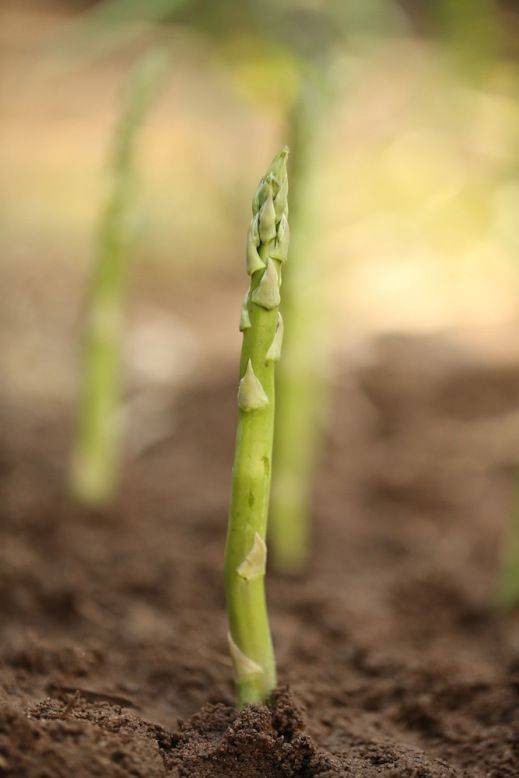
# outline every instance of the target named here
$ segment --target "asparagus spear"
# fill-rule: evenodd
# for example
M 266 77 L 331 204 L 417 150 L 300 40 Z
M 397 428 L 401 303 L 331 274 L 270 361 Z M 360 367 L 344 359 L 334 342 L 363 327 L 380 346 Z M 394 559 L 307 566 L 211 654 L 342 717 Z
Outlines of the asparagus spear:
M 266 536 L 274 429 L 275 365 L 280 356 L 283 330 L 279 309 L 282 266 L 287 259 L 289 236 L 287 194 L 288 184 L 286 164 L 288 149 L 284 148 L 277 154 L 259 185 L 253 199 L 252 217 L 247 240 L 247 271 L 250 276 L 250 287 L 243 305 L 240 325 L 243 335 L 238 396 L 239 413 L 232 481 L 232 489 L 225 559 L 225 579 L 229 629 L 229 644 L 235 671 L 237 702 L 239 706 L 264 701 L 276 685 L 276 669 L 267 613 L 264 581 L 266 562 Z
M 105 503 L 114 493 L 118 467 L 119 409 L 121 387 L 120 374 L 120 362 L 124 323 L 124 304 L 129 263 L 132 232 L 130 223 L 131 209 L 134 199 L 134 181 L 133 158 L 138 132 L 146 116 L 166 62 L 164 51 L 156 50 L 139 61 L 127 82 L 120 119 L 115 132 L 110 169 L 110 190 L 99 228 L 97 240 L 97 259 L 92 278 L 87 307 L 76 436 L 72 460 L 71 487 L 76 498 L 88 504 L 97 505 Z
M 506 541 L 503 548 L 500 576 L 498 583 L 497 597 L 500 607 L 506 610 L 513 610 L 519 608 L 519 481 L 515 482 L 512 499 L 512 508 Z
M 289 264 L 284 275 L 282 311 L 285 324 L 284 356 L 277 375 L 276 417 L 273 461 L 274 465 L 269 525 L 272 564 L 286 574 L 304 571 L 309 555 L 311 525 L 310 518 L 310 495 L 313 485 L 314 467 L 322 429 L 322 407 L 326 405 L 326 363 L 329 356 L 324 339 L 328 327 L 321 319 L 327 308 L 323 301 L 323 263 L 315 261 L 315 210 L 312 206 L 312 179 L 320 121 L 324 108 L 319 90 L 310 78 L 301 87 L 299 97 L 289 116 L 287 131 L 290 143 L 291 219 L 292 230 L 291 255 L 298 260 Z

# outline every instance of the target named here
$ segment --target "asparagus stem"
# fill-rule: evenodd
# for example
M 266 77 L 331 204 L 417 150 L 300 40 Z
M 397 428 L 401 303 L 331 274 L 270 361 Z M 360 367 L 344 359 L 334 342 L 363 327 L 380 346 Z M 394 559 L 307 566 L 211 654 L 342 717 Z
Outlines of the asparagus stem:
M 229 628 L 229 643 L 235 671 L 237 702 L 238 706 L 264 701 L 276 686 L 276 670 L 267 612 L 265 590 L 266 541 L 275 409 L 275 366 L 280 354 L 282 329 L 279 311 L 281 271 L 288 252 L 287 159 L 288 149 L 284 148 L 275 158 L 259 185 L 253 200 L 253 214 L 247 241 L 247 271 L 251 277 L 249 290 L 242 312 L 240 328 L 243 332 L 238 399 L 239 409 L 228 532 L 225 556 L 225 580 Z
M 519 481 L 514 486 L 512 501 L 512 507 L 508 532 L 508 536 L 504 545 L 503 550 L 502 566 L 499 583 L 498 593 L 498 601 L 502 608 L 507 609 L 514 609 L 519 607 Z
M 96 264 L 93 272 L 88 300 L 81 371 L 81 381 L 76 435 L 72 460 L 71 487 L 76 498 L 88 504 L 97 505 L 105 503 L 113 496 L 117 480 L 121 385 L 120 366 L 124 324 L 124 310 L 132 233 L 130 210 L 134 200 L 134 173 L 133 166 L 134 150 L 138 132 L 146 116 L 167 60 L 162 51 L 153 51 L 138 63 L 127 82 L 120 119 L 114 137 L 110 170 L 110 190 L 97 235 Z
M 326 405 L 325 366 L 328 356 L 327 344 L 323 342 L 327 329 L 323 316 L 326 306 L 322 304 L 322 262 L 316 262 L 313 246 L 319 246 L 312 234 L 312 205 L 308 205 L 312 198 L 309 182 L 311 177 L 310 169 L 318 131 L 320 104 L 315 88 L 309 84 L 304 87 L 289 117 L 288 126 L 291 151 L 291 218 L 293 238 L 290 254 L 298 260 L 289 264 L 284 275 L 282 311 L 285 331 L 283 360 L 278 372 L 271 508 L 269 527 L 273 561 L 277 569 L 287 572 L 299 572 L 306 566 L 309 550 L 310 524 L 309 508 L 314 469 L 321 429 L 323 409 Z

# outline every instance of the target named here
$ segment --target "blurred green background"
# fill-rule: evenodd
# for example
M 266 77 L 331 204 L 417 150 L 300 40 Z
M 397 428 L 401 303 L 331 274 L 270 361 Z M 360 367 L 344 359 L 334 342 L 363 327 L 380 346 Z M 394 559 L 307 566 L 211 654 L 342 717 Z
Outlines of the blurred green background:
M 236 328 L 244 285 L 243 258 L 251 192 L 271 156 L 286 139 L 287 118 L 304 83 L 313 83 L 316 113 L 322 114 L 305 186 L 314 206 L 311 239 L 325 278 L 337 353 L 348 353 L 376 332 L 453 330 L 472 343 L 491 342 L 519 354 L 514 333 L 519 311 L 519 7 L 515 3 L 408 0 L 404 2 L 299 0 L 253 2 L 166 0 L 115 2 L 108 7 L 86 2 L 4 0 L 0 6 L 1 66 L 1 329 L 3 391 L 8 401 L 55 402 L 72 396 L 85 281 L 92 263 L 95 229 L 106 186 L 105 163 L 120 105 L 119 92 L 130 67 L 157 40 L 170 50 L 171 64 L 164 86 L 139 142 L 139 192 L 127 358 L 130 381 L 165 386 L 236 364 L 240 338 Z

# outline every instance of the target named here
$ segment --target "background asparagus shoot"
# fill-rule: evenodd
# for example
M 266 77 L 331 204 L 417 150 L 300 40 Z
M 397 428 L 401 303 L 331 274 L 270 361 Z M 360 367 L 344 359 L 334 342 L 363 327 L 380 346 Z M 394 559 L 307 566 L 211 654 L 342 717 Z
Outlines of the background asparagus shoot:
M 289 238 L 287 161 L 288 149 L 284 148 L 277 154 L 259 185 L 253 199 L 252 218 L 247 241 L 247 271 L 250 277 L 250 287 L 243 304 L 240 326 L 243 336 L 238 397 L 239 413 L 232 481 L 231 501 L 225 559 L 225 579 L 229 629 L 229 645 L 234 666 L 238 706 L 264 701 L 276 686 L 276 669 L 267 613 L 264 580 L 266 563 L 266 536 L 269 500 L 275 409 L 275 365 L 280 356 L 283 331 L 282 319 L 279 311 L 282 268 L 287 259 Z
M 285 327 L 284 357 L 278 371 L 272 490 L 269 529 L 273 562 L 277 569 L 290 573 L 303 571 L 307 563 L 310 543 L 310 498 L 326 400 L 326 379 L 329 350 L 326 343 L 327 323 L 324 319 L 323 270 L 321 261 L 315 261 L 315 253 L 320 248 L 314 234 L 316 218 L 312 190 L 315 147 L 323 101 L 311 79 L 302 85 L 299 97 L 290 114 L 287 128 L 290 144 L 291 216 L 292 232 L 291 255 L 298 260 L 289 264 L 284 275 L 282 311 Z
M 519 608 L 519 482 L 516 481 L 513 492 L 512 507 L 508 532 L 504 546 L 502 556 L 502 568 L 500 574 L 498 593 L 498 601 L 500 606 L 505 609 L 514 609 Z
M 114 136 L 110 168 L 110 187 L 106 204 L 100 223 L 97 239 L 96 262 L 88 295 L 80 383 L 80 391 L 76 434 L 72 459 L 71 489 L 76 498 L 88 504 L 99 505 L 108 501 L 114 494 L 118 470 L 119 410 L 121 385 L 120 374 L 121 351 L 124 323 L 124 307 L 132 233 L 132 205 L 134 201 L 134 149 L 139 130 L 146 116 L 166 65 L 167 58 L 163 50 L 154 50 L 138 62 L 126 83 L 121 114 Z

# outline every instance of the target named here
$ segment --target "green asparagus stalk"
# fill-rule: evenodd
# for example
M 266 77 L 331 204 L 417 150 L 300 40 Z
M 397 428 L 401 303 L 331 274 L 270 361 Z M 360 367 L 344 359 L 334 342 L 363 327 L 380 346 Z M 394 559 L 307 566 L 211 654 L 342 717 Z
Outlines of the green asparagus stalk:
M 275 411 L 275 366 L 280 357 L 283 332 L 283 322 L 279 311 L 282 268 L 287 259 L 289 236 L 287 194 L 288 184 L 286 164 L 288 149 L 284 148 L 277 155 L 259 184 L 253 200 L 252 217 L 247 240 L 247 272 L 250 277 L 250 286 L 243 304 L 240 326 L 243 335 L 238 396 L 239 413 L 232 481 L 232 489 L 225 559 L 225 579 L 231 656 L 234 664 L 237 700 L 238 706 L 264 701 L 276 686 L 276 670 L 267 612 L 265 591 L 266 541 Z
M 431 6 L 432 16 L 443 44 L 451 56 L 452 61 L 458 74 L 476 80 L 488 78 L 489 69 L 495 61 L 502 43 L 497 0 L 439 0 Z M 452 66 L 449 70 L 449 76 L 452 80 Z
M 310 517 L 310 496 L 327 401 L 327 363 L 329 356 L 327 307 L 324 303 L 322 262 L 314 261 L 318 243 L 315 236 L 315 210 L 312 191 L 318 135 L 324 110 L 321 92 L 311 81 L 303 86 L 288 119 L 288 132 L 291 151 L 290 165 L 292 242 L 290 254 L 298 260 L 289 264 L 284 275 L 282 312 L 285 324 L 284 356 L 278 371 L 271 507 L 269 525 L 272 559 L 276 569 L 288 573 L 299 573 L 306 567 L 309 554 L 311 526 Z
M 91 281 L 87 305 L 76 434 L 72 459 L 71 490 L 77 499 L 87 504 L 98 505 L 105 503 L 114 495 L 117 479 L 118 461 L 121 381 L 120 368 L 124 323 L 124 312 L 132 236 L 132 207 L 135 199 L 134 154 L 138 133 L 148 112 L 166 63 L 166 55 L 156 50 L 139 61 L 126 83 L 121 115 L 115 132 L 110 167 L 110 186 L 107 200 L 98 230 L 96 254 L 97 258 Z
M 516 475 L 516 482 L 513 489 L 512 506 L 507 538 L 503 548 L 501 569 L 497 595 L 498 595 L 498 603 L 503 609 L 508 610 L 519 608 L 519 482 Z

